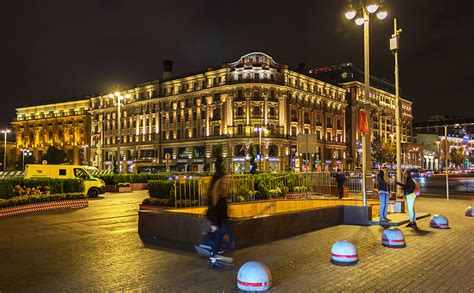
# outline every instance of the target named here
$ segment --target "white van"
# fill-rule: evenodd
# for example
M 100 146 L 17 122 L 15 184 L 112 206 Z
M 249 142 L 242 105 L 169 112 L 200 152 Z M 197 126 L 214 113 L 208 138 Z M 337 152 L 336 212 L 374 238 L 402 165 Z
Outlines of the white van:
M 25 167 L 25 179 L 39 179 L 43 178 L 60 179 L 83 179 L 85 188 L 84 193 L 91 197 L 96 197 L 100 194 L 105 193 L 105 182 L 102 180 L 94 177 L 88 172 L 84 166 L 74 165 L 64 165 L 44 164 L 46 165 L 38 164 L 27 164 Z

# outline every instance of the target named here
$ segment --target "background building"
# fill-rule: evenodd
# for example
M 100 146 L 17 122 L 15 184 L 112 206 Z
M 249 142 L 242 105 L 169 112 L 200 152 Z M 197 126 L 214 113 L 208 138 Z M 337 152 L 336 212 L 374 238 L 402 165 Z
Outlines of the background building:
M 175 77 L 172 72 L 172 61 L 166 60 L 164 64 L 163 82 L 153 81 L 122 91 L 132 97 L 124 103 L 122 115 L 122 155 L 129 170 L 136 164 L 150 163 L 163 166 L 167 162 L 177 170 L 199 171 L 208 170 L 212 162 L 211 153 L 212 145 L 221 144 L 228 168 L 234 172 L 249 171 L 249 149 L 251 145 L 260 153 L 260 130 L 261 136 L 263 161 L 259 168 L 266 170 L 282 170 L 301 166 L 301 155 L 296 148 L 296 137 L 300 134 L 316 134 L 319 139 L 318 151 L 310 155 L 314 164 L 343 163 L 345 155 L 345 107 L 345 89 L 316 79 L 310 75 L 290 70 L 288 66 L 278 64 L 268 55 L 257 52 L 245 55 L 237 61 L 204 71 Z M 92 132 L 91 149 L 93 164 L 110 168 L 115 157 L 116 147 L 116 107 L 107 94 L 91 97 Z M 166 153 L 171 158 L 166 162 Z
M 364 108 L 364 72 L 349 63 L 344 64 L 319 68 L 311 71 L 316 77 L 338 85 L 347 90 L 348 109 L 346 113 L 348 140 L 347 138 L 348 155 L 357 167 L 361 164 L 361 155 L 362 149 L 361 138 L 357 132 L 357 123 L 359 110 Z M 386 141 L 396 141 L 395 110 L 396 106 L 395 93 L 395 88 L 393 84 L 382 79 L 370 76 L 370 112 L 368 116 L 370 120 L 370 135 L 372 140 L 377 136 Z M 400 97 L 400 116 L 401 122 L 400 126 L 401 142 L 403 144 L 412 142 L 412 102 Z
M 15 129 L 16 137 L 16 145 L 19 153 L 23 149 L 27 149 L 31 151 L 36 161 L 41 161 L 42 156 L 47 150 L 48 146 L 56 146 L 65 150 L 73 164 L 80 164 L 84 163 L 84 146 L 88 145 L 88 140 L 90 137 L 90 117 L 88 113 L 90 109 L 90 99 L 78 100 L 26 107 L 16 109 L 17 118 L 12 123 Z

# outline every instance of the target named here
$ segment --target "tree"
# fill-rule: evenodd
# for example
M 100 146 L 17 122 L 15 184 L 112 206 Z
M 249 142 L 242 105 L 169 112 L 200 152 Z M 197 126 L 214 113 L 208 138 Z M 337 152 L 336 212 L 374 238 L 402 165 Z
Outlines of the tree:
M 62 149 L 58 148 L 54 146 L 50 146 L 47 151 L 45 155 L 43 155 L 42 160 L 46 160 L 49 164 L 62 164 L 68 161 L 68 154 Z
M 223 158 L 222 145 L 218 144 L 220 145 L 214 145 L 212 148 L 212 157 L 215 158 L 215 163 L 214 161 L 215 167 L 215 173 L 220 174 L 224 174 L 225 172 L 224 160 Z
M 249 149 L 250 159 L 249 164 L 250 162 L 250 172 L 251 174 L 255 174 L 257 169 L 257 164 L 255 160 L 256 160 L 256 151 L 253 145 L 250 145 Z
M 451 161 L 454 165 L 458 167 L 460 166 L 463 167 L 464 165 L 465 157 L 464 153 L 462 149 L 458 149 L 454 148 L 450 151 Z
M 387 162 L 391 164 L 395 161 L 394 160 L 396 153 L 396 148 L 394 143 L 392 142 L 382 140 L 378 134 L 375 134 L 371 146 L 372 160 L 380 164 Z

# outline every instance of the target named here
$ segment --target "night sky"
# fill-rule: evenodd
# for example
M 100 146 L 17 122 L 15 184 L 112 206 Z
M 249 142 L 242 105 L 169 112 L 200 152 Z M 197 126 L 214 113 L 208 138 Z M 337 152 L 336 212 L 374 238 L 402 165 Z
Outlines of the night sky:
M 14 119 L 14 108 L 57 99 L 111 91 L 117 86 L 124 87 L 162 77 L 162 60 L 168 58 L 174 61 L 174 73 L 179 74 L 205 69 L 209 66 L 235 61 L 248 52 L 259 51 L 269 54 L 277 62 L 294 67 L 301 62 L 306 63 L 307 69 L 347 62 L 363 68 L 363 28 L 344 18 L 346 2 L 342 0 L 256 1 L 204 1 L 142 1 L 109 0 L 57 1 L 44 0 L 40 1 L 5 1 L 2 5 L 1 29 L 3 38 L 0 53 L 3 58 L 1 67 L 2 101 L 0 125 L 5 125 Z M 469 40 L 473 40 L 472 1 L 422 0 L 386 0 L 389 16 L 381 22 L 373 15 L 371 19 L 371 74 L 392 81 L 394 57 L 389 51 L 388 39 L 393 32 L 393 16 L 402 29 L 400 57 L 400 84 L 404 97 L 414 102 L 415 120 L 421 121 L 434 114 L 451 114 L 472 117 L 474 108 L 472 84 L 473 76 L 473 50 Z

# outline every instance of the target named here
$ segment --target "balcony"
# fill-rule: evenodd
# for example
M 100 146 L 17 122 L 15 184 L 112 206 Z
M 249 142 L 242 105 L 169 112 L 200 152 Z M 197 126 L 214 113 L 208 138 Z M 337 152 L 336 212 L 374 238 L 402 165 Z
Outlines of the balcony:
M 244 79 L 240 79 L 234 80 L 235 79 L 229 80 L 228 79 L 227 84 L 237 84 L 254 83 L 259 83 L 272 84 L 276 84 L 283 85 L 283 83 L 277 80 L 265 79 L 254 79 L 242 78 Z

